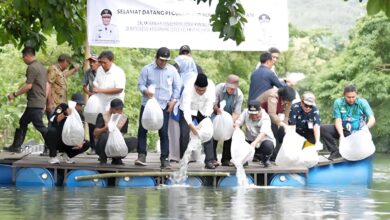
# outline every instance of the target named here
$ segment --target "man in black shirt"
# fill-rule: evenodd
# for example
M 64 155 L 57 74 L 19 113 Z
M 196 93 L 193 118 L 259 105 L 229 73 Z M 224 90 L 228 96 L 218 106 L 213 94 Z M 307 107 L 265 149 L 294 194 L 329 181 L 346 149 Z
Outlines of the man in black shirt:
M 315 97 L 313 93 L 309 92 L 305 92 L 302 97 L 302 101 L 298 103 L 293 104 L 289 116 L 289 125 L 296 125 L 296 132 L 300 135 L 304 137 L 307 141 L 314 145 L 315 144 L 318 148 L 322 149 L 322 145 L 320 141 L 320 116 L 319 111 L 315 105 Z

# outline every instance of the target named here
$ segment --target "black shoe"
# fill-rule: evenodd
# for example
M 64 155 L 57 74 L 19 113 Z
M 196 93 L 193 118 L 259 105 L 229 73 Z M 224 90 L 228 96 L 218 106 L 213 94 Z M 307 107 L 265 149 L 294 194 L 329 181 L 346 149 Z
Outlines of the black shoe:
M 124 165 L 124 164 L 121 158 L 112 158 L 112 160 L 111 164 L 114 165 Z
M 179 161 L 177 160 L 172 159 L 168 161 L 171 163 L 179 163 Z
M 211 162 L 207 162 L 205 165 L 205 168 L 208 169 L 215 169 L 216 168 L 214 164 L 212 163 L 214 162 L 209 161 Z
M 107 164 L 107 158 L 103 158 L 99 157 L 98 160 L 100 164 L 100 165 L 104 165 Z
M 21 153 L 22 152 L 22 148 L 21 147 L 17 148 L 16 148 L 11 145 L 12 146 L 6 147 L 4 147 L 3 150 L 5 151 L 17 153 Z
M 23 152 L 22 151 L 21 145 L 23 144 L 25 137 L 26 132 L 23 130 L 19 128 L 18 127 L 15 131 L 14 137 L 12 145 L 8 146 L 9 147 L 4 147 L 3 150 L 11 152 L 19 153 Z
M 330 160 L 334 160 L 342 157 L 339 152 L 340 151 L 334 151 L 332 152 L 331 152 L 330 156 L 327 158 Z
M 248 167 L 249 165 L 249 163 L 247 162 L 243 164 L 243 167 Z
M 260 165 L 264 166 L 264 168 L 265 168 L 269 167 L 271 163 L 269 162 L 271 161 L 268 160 L 260 162 Z
M 164 160 L 161 160 L 161 164 L 160 168 L 163 169 L 171 169 L 171 167 L 170 163 L 168 159 Z
M 226 161 L 222 161 L 222 166 L 224 166 L 233 167 L 234 165 L 231 161 L 225 160 Z
M 255 163 L 260 162 L 261 159 L 260 156 L 256 155 L 254 155 L 252 162 L 257 162 Z
M 263 167 L 266 168 L 270 165 L 270 160 L 269 162 L 270 158 L 271 155 L 267 155 L 269 156 L 262 156 L 260 164 L 261 165 L 265 166 Z
M 146 155 L 144 154 L 139 154 L 137 159 L 135 161 L 135 165 L 145 166 L 147 165 L 146 160 Z

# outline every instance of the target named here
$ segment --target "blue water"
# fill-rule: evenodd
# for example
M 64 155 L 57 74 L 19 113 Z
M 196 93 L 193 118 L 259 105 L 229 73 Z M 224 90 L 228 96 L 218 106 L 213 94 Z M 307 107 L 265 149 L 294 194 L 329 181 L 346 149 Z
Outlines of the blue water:
M 378 155 L 374 163 L 374 183 L 370 189 L 358 187 L 326 188 L 243 188 L 227 189 L 176 187 L 161 186 L 153 189 L 103 188 L 83 188 L 23 189 L 12 187 L 0 187 L 0 219 L 134 219 L 285 219 L 390 219 L 390 161 L 387 155 Z

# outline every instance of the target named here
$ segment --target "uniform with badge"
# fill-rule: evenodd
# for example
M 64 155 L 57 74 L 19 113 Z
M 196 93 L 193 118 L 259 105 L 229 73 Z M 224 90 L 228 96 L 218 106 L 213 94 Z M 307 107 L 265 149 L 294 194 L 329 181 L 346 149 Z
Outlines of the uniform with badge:
M 93 41 L 99 43 L 118 43 L 119 41 L 119 35 L 118 28 L 116 25 L 108 23 L 109 24 L 105 24 L 99 25 L 94 28 L 93 37 Z M 104 9 L 101 13 L 102 18 L 103 20 L 105 16 L 109 17 L 109 19 L 111 19 L 112 13 L 109 9 Z
M 375 121 L 374 115 L 372 110 L 369 104 L 365 98 L 356 97 L 357 93 L 355 87 L 351 85 L 344 87 L 344 97 L 339 98 L 335 100 L 333 107 L 333 118 L 337 121 L 341 122 L 343 136 L 346 137 L 355 132 L 361 130 L 364 126 L 369 127 L 374 125 Z M 331 152 L 329 159 L 333 159 L 341 157 L 338 150 L 335 140 L 342 138 L 337 130 L 336 125 L 322 125 L 320 129 L 321 134 L 321 138 L 329 151 Z M 347 94 L 352 94 L 352 98 L 355 94 L 355 100 L 349 101 L 350 103 L 346 100 Z
M 317 142 L 315 137 L 314 130 L 317 125 L 319 130 L 320 122 L 320 116 L 318 108 L 315 106 L 314 97 L 311 93 L 305 93 L 302 98 L 302 102 L 299 102 L 292 105 L 289 116 L 289 125 L 296 125 L 296 132 L 302 136 L 313 145 Z M 302 106 L 306 106 L 304 107 L 309 110 L 305 112 Z

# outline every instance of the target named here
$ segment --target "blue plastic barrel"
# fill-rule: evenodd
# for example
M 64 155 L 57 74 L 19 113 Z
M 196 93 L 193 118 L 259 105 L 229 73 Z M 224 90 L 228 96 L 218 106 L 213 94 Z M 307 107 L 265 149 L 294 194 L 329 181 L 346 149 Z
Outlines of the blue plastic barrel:
M 346 186 L 344 185 L 353 186 L 365 186 L 369 187 L 372 182 L 373 170 L 372 157 L 359 161 L 347 161 L 339 163 L 332 164 L 320 166 L 316 166 L 310 169 L 309 168 L 308 181 L 308 186 Z
M 123 177 L 117 178 L 117 186 L 121 187 L 138 188 L 149 188 L 154 187 L 157 185 L 156 180 L 154 177 L 148 176 L 139 176 L 135 177 Z
M 202 187 L 204 183 L 203 182 L 201 178 L 202 177 L 197 177 L 191 176 L 189 177 L 184 181 L 185 185 L 188 185 L 192 187 Z M 169 185 L 173 185 L 173 181 L 170 179 L 166 179 L 165 183 L 163 184 Z
M 17 171 L 16 178 L 16 186 L 19 187 L 53 187 L 55 186 L 55 182 L 52 173 L 48 170 L 44 168 L 22 168 Z
M 100 173 L 94 170 L 72 170 L 67 174 L 67 178 L 65 184 L 63 184 L 67 187 L 95 187 L 93 186 L 102 187 L 106 187 L 108 183 L 107 179 L 103 179 L 83 180 L 78 180 L 74 179 L 78 176 L 80 176 L 95 175 Z
M 221 178 L 218 182 L 218 186 L 221 188 L 225 188 L 236 187 L 238 186 L 237 177 L 234 175 L 230 176 L 229 176 Z M 254 184 L 254 180 L 252 176 L 248 175 L 247 176 L 247 181 L 249 185 Z
M 269 186 L 282 186 L 297 187 L 301 187 L 306 185 L 306 181 L 305 177 L 299 174 L 275 174 L 271 179 Z
M 11 165 L 1 164 L 0 165 L 0 185 L 6 186 L 8 185 L 12 185 L 12 169 Z

